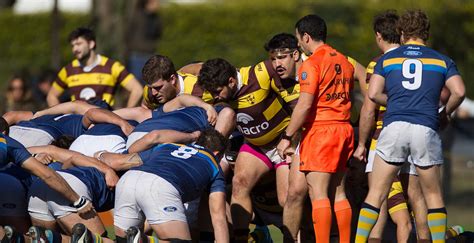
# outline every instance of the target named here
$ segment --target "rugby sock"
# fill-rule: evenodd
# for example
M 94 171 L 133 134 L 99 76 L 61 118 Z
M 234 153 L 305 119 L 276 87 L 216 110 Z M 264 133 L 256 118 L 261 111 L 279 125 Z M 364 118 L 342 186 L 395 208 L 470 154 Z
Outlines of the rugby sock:
M 334 203 L 334 210 L 336 217 L 339 233 L 339 242 L 342 243 L 350 243 L 351 227 L 352 211 L 351 206 L 348 200 L 346 199 Z
M 371 231 L 377 220 L 380 210 L 380 209 L 374 207 L 364 202 L 361 206 L 357 227 L 355 243 L 363 243 L 367 242 L 368 237 Z
M 330 237 L 330 233 L 332 217 L 331 212 L 331 206 L 330 202 L 328 198 L 324 199 L 316 200 L 312 201 L 312 213 L 313 225 L 316 237 L 316 242 L 321 243 L 329 243 Z
M 151 236 L 145 236 L 145 238 L 146 242 L 151 243 L 158 243 L 159 239 L 158 241 L 158 238 Z
M 248 242 L 250 230 L 248 228 L 246 229 L 234 229 L 234 242 L 238 243 L 241 242 Z
M 444 208 L 432 209 L 428 209 L 428 224 L 430 231 L 433 243 L 438 243 L 445 242 L 445 238 L 447 225 L 447 213 L 446 208 L 442 207 Z

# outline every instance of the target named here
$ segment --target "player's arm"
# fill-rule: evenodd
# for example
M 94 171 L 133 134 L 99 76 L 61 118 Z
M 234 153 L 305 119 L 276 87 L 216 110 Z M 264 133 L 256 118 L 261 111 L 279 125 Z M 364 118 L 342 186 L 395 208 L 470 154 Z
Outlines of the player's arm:
M 3 115 L 3 117 L 7 122 L 9 125 L 13 125 L 16 124 L 21 121 L 25 121 L 29 120 L 33 118 L 33 112 L 29 111 L 9 111 Z
M 211 218 L 212 225 L 214 230 L 214 234 L 216 242 L 229 242 L 229 234 L 226 215 L 226 203 L 225 199 L 226 195 L 224 192 L 212 192 L 209 196 L 209 206 Z
M 52 169 L 44 165 L 34 158 L 30 157 L 22 163 L 21 167 L 29 172 L 34 175 L 38 177 L 43 181 L 50 187 L 61 194 L 67 199 L 71 202 L 77 201 L 80 197 L 76 192 L 72 190 L 68 183 Z
M 53 145 L 47 145 L 45 146 L 39 146 L 29 147 L 28 150 L 29 152 L 37 154 L 44 153 L 50 155 L 52 159 L 60 162 L 63 164 L 63 168 L 68 168 L 72 166 L 76 166 L 91 167 L 95 168 L 104 174 L 108 187 L 114 187 L 119 179 L 114 170 L 105 164 L 101 162 L 94 158 L 86 156 L 80 153 L 71 150 L 65 149 L 60 148 Z
M 127 121 L 123 119 L 118 115 L 108 110 L 100 108 L 92 108 L 94 109 L 90 109 L 84 114 L 82 122 L 84 127 L 88 127 L 92 124 L 103 123 L 107 123 L 114 124 L 120 127 L 124 134 L 128 136 L 133 130 L 135 128 L 127 122 Z
M 445 85 L 451 93 L 446 104 L 446 112 L 448 116 L 457 109 L 464 99 L 465 95 L 465 86 L 462 77 L 459 75 L 453 75 L 455 76 L 451 76 L 448 80 L 447 79 Z
M 130 92 L 128 101 L 127 102 L 127 107 L 134 107 L 138 105 L 141 100 L 143 93 L 143 87 L 137 79 L 133 78 L 130 80 L 124 85 L 123 86 L 126 90 Z
M 150 132 L 141 138 L 131 145 L 128 149 L 129 153 L 136 153 L 147 150 L 155 145 L 165 143 L 178 143 L 187 144 L 196 141 L 201 132 L 197 131 L 191 133 L 187 133 L 171 130 L 155 130 Z
M 59 98 L 63 91 L 60 91 L 54 88 L 51 88 L 48 93 L 46 98 L 48 106 L 51 107 L 56 105 L 60 103 Z
M 206 103 L 201 99 L 197 97 L 191 95 L 185 94 L 182 95 L 178 96 L 164 104 L 163 109 L 164 112 L 168 112 L 184 107 L 197 106 L 202 108 L 207 111 L 206 112 L 208 117 L 208 120 L 211 125 L 215 125 L 217 118 L 217 113 L 214 107 L 210 104 Z
M 46 115 L 70 114 L 80 114 L 82 115 L 92 108 L 97 108 L 97 106 L 92 105 L 84 101 L 80 100 L 74 100 L 76 101 L 67 102 L 58 104 L 46 109 L 39 111 L 34 114 L 33 118 L 35 118 Z
M 217 120 L 216 122 L 215 129 L 221 133 L 224 137 L 229 137 L 230 135 L 234 130 L 236 125 L 236 121 L 235 112 L 232 108 L 228 107 L 224 107 L 218 114 Z
M 362 65 L 356 61 L 355 60 L 354 71 L 354 79 L 357 80 L 359 85 L 360 91 L 364 96 L 365 98 L 367 91 L 367 86 L 366 81 L 367 75 L 366 68 Z
M 110 167 L 116 171 L 120 171 L 127 170 L 131 168 L 139 166 L 143 164 L 143 162 L 138 153 L 126 154 L 119 154 L 104 152 L 102 151 L 97 153 L 93 156 L 96 158 L 100 161 L 106 164 Z
M 204 62 L 200 62 L 196 63 L 192 63 L 184 66 L 179 69 L 178 72 L 187 73 L 197 76 L 198 75 L 203 63 Z
M 365 95 L 363 104 L 361 109 L 359 121 L 359 140 L 358 145 L 355 151 L 353 156 L 360 161 L 366 161 L 366 144 L 368 141 L 372 132 L 375 128 L 375 116 L 376 110 L 378 106 L 366 95 Z
M 380 105 L 385 106 L 386 106 L 388 97 L 387 98 L 387 94 L 384 93 L 385 79 L 384 77 L 378 74 L 374 73 L 371 77 L 370 79 L 368 93 L 368 97 L 374 102 Z
M 112 111 L 116 114 L 126 120 L 134 120 L 140 123 L 141 122 L 152 117 L 152 111 L 144 107 L 133 107 L 129 108 L 124 108 Z
M 65 68 L 63 67 L 59 72 L 56 79 L 53 83 L 51 88 L 48 93 L 46 99 L 49 107 L 50 106 L 51 107 L 60 103 L 59 98 L 64 91 L 67 87 L 68 86 L 66 82 L 67 77 L 67 73 Z

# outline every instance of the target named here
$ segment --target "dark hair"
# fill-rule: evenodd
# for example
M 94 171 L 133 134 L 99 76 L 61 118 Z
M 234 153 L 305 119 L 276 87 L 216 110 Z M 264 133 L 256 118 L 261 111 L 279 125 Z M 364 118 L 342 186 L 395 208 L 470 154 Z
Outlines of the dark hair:
M 428 40 L 429 36 L 430 23 L 428 17 L 423 11 L 419 10 L 408 10 L 401 16 L 398 25 L 397 30 L 401 36 L 402 32 L 404 40 L 407 40 L 411 38 L 419 38 L 425 41 Z
M 220 153 L 224 152 L 227 148 L 228 144 L 228 138 L 224 137 L 220 132 L 211 127 L 210 127 L 201 132 L 201 133 L 196 142 L 196 144 L 206 148 L 212 151 L 217 151 Z
M 67 135 L 61 135 L 50 144 L 64 149 L 69 149 L 69 148 L 75 139 L 74 137 Z
M 198 83 L 202 88 L 211 92 L 215 92 L 219 87 L 228 86 L 230 77 L 237 78 L 236 68 L 227 61 L 221 58 L 214 58 L 216 59 L 211 59 L 204 62 L 200 70 L 198 77 Z
M 50 69 L 46 69 L 41 72 L 39 76 L 38 83 L 42 83 L 46 82 L 51 83 L 56 79 L 57 75 L 57 74 L 54 70 Z
M 327 27 L 325 22 L 322 18 L 317 15 L 308 15 L 298 20 L 298 21 L 295 25 L 296 28 L 299 34 L 302 35 L 306 32 L 313 40 L 326 42 L 327 32 Z
M 0 117 L 0 131 L 1 133 L 5 133 L 7 136 L 9 133 L 9 125 L 7 121 L 4 119 L 6 118 Z
M 146 83 L 151 85 L 159 79 L 170 80 L 172 75 L 177 73 L 174 65 L 170 58 L 166 56 L 160 55 L 155 55 L 150 58 L 145 64 L 142 70 L 142 75 L 143 79 Z
M 387 10 L 375 16 L 373 24 L 373 28 L 375 33 L 380 33 L 383 39 L 384 40 L 390 43 L 399 44 L 400 42 L 400 35 L 397 30 L 397 25 L 399 20 L 399 16 L 395 10 Z
M 78 28 L 74 30 L 70 33 L 68 37 L 68 41 L 70 42 L 80 37 L 81 37 L 88 41 L 94 41 L 95 43 L 96 39 L 95 34 L 93 30 L 89 28 L 85 27 L 78 27 Z
M 298 44 L 297 40 L 295 36 L 287 33 L 281 33 L 272 37 L 264 46 L 265 50 L 267 51 L 279 49 L 296 49 L 298 48 Z

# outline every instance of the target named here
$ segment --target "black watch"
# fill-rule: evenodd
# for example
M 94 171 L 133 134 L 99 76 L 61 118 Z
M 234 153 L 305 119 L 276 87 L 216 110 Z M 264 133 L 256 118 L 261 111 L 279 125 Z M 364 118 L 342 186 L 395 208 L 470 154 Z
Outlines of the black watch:
M 281 139 L 282 140 L 287 140 L 291 141 L 292 140 L 292 136 L 287 135 L 285 131 L 283 134 L 282 132 Z

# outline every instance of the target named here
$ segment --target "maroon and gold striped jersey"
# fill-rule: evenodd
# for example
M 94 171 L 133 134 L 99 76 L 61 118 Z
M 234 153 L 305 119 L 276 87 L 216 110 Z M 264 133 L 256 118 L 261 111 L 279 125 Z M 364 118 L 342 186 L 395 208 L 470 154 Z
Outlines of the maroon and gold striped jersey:
M 381 132 L 383 125 L 383 117 L 386 110 L 386 107 L 382 106 L 379 106 L 379 108 L 375 115 L 376 123 L 376 129 L 372 137 L 372 141 L 370 147 L 371 150 L 375 150 L 377 140 Z M 368 88 L 369 82 L 371 77 L 374 72 L 374 68 L 378 61 L 382 55 L 379 55 L 372 60 L 367 67 L 366 72 L 367 72 L 367 76 L 366 80 L 367 86 Z
M 67 88 L 71 96 L 71 100 L 86 100 L 91 98 L 98 97 L 106 101 L 108 104 L 113 105 L 114 101 L 114 95 L 118 87 L 118 84 L 125 86 L 130 80 L 134 79 L 134 76 L 128 72 L 122 64 L 118 62 L 101 55 L 98 55 L 97 64 L 91 68 L 89 67 L 83 67 L 77 59 L 60 70 L 56 79 L 53 84 L 53 88 L 61 93 Z
M 288 79 L 282 80 L 273 68 L 270 59 L 255 65 L 238 69 L 238 75 L 239 89 L 235 96 L 234 101 L 230 102 L 231 106 L 236 110 L 237 116 L 237 128 L 244 136 L 247 142 L 257 146 L 263 146 L 273 144 L 279 137 L 282 131 L 284 131 L 289 123 L 292 108 L 296 105 L 297 100 L 299 96 L 299 84 L 293 79 Z

